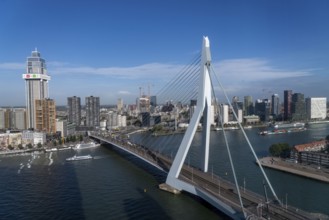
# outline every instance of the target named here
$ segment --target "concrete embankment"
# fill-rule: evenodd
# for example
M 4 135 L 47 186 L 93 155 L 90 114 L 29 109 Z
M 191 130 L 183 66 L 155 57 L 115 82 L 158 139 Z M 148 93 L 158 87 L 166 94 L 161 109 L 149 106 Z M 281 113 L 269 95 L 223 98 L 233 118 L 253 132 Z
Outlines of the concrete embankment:
M 308 178 L 309 178 L 329 183 L 329 169 L 316 167 L 308 165 L 305 165 L 291 162 L 280 158 L 270 157 L 266 157 L 259 159 L 260 162 L 263 167 L 266 167 L 290 173 Z
M 42 152 L 46 150 L 43 148 L 39 148 L 41 149 L 33 149 L 17 150 L 12 150 L 0 151 L 0 155 L 14 155 L 19 154 L 30 153 L 35 152 L 39 151 L 37 152 Z

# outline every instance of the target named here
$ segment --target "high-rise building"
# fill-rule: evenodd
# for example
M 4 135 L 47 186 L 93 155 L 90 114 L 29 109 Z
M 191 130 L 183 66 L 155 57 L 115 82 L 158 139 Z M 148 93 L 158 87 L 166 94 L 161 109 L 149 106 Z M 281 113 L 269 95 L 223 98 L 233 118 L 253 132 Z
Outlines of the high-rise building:
M 123 101 L 120 97 L 117 102 L 117 111 L 120 113 L 122 113 L 123 109 Z
M 318 97 L 316 98 L 306 98 L 306 108 L 307 118 L 310 120 L 318 120 L 325 119 L 327 115 L 327 107 L 326 109 L 327 102 L 327 98 L 323 97 Z
M 22 75 L 22 76 L 25 81 L 26 108 L 27 116 L 27 128 L 36 128 L 35 107 L 35 100 L 40 100 L 44 99 L 49 98 L 48 82 L 51 78 L 47 73 L 46 64 L 45 60 L 41 58 L 40 53 L 36 50 L 32 52 L 31 57 L 27 57 L 27 62 L 26 73 Z
M 150 112 L 150 98 L 147 96 L 143 95 L 142 97 L 138 98 L 138 102 L 139 110 L 140 113 L 146 112 Z
M 292 95 L 292 90 L 284 90 L 284 120 L 289 120 L 291 117 L 291 111 Z
M 302 120 L 306 119 L 306 107 L 305 103 L 304 94 L 298 93 L 294 93 L 292 96 L 291 112 L 292 116 L 292 120 Z
M 24 108 L 3 108 L 5 109 L 0 109 L 0 129 L 17 129 L 22 130 L 26 129 L 26 112 Z
M 100 124 L 100 98 L 98 97 L 91 96 L 85 98 L 86 116 L 86 126 L 91 127 L 98 127 Z
M 229 122 L 229 106 L 227 105 L 221 105 L 221 110 L 220 114 L 221 114 L 222 123 L 225 124 Z
M 252 96 L 245 96 L 244 99 L 244 115 L 253 115 L 254 113 L 254 108 L 253 103 Z
M 269 121 L 270 112 L 271 108 L 271 104 L 270 100 L 266 99 L 257 99 L 255 103 L 255 114 L 258 115 L 261 121 Z
M 13 124 L 13 128 L 17 129 L 22 130 L 26 129 L 26 110 L 23 108 L 14 108 L 13 110 L 12 108 Z
M 51 99 L 42 99 L 40 100 L 35 100 L 35 114 L 36 118 L 35 125 L 35 130 L 40 131 L 42 131 L 48 133 L 56 133 L 56 108 L 55 101 Z
M 5 129 L 7 128 L 6 123 L 5 117 L 6 111 L 6 109 L 0 108 L 0 129 Z
M 234 115 L 232 120 L 242 122 L 243 118 L 243 114 L 242 116 L 243 111 L 243 107 L 244 107 L 242 102 L 241 102 L 237 96 L 234 96 L 232 100 L 232 105 L 233 109 L 232 109 L 237 117 L 236 119 Z
M 62 138 L 67 136 L 67 121 L 65 120 L 61 120 L 57 119 L 56 122 L 56 131 L 61 133 L 61 136 Z
M 277 116 L 280 114 L 280 110 L 279 95 L 277 94 L 273 94 L 272 96 L 272 100 L 271 113 L 272 115 Z
M 81 124 L 81 102 L 80 97 L 72 96 L 74 97 L 69 97 L 67 98 L 68 116 L 68 122 L 70 123 L 74 123 L 76 126 L 80 126 Z
M 157 107 L 157 97 L 155 96 L 150 96 L 150 105 L 155 107 L 156 105 Z

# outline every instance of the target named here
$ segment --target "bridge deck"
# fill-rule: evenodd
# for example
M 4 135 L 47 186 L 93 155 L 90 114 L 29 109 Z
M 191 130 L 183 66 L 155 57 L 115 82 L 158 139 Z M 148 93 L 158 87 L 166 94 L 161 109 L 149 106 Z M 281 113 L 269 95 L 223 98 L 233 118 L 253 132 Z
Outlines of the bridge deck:
M 216 175 L 203 172 L 197 168 L 184 164 L 179 179 L 194 186 L 203 191 L 215 197 L 226 204 L 230 206 L 237 211 L 241 213 L 241 209 L 237 192 L 235 185 L 228 181 L 223 179 Z M 255 216 L 259 219 L 316 219 L 316 217 L 290 206 L 284 207 L 277 203 L 272 201 L 270 202 L 266 202 L 264 197 L 245 189 L 240 190 L 244 206 L 244 211 L 249 215 Z M 148 163 L 163 171 L 168 172 L 172 163 L 172 159 L 152 151 L 143 146 L 132 144 L 126 141 L 94 134 L 88 134 L 93 138 L 98 140 L 98 141 L 110 144 L 136 156 Z

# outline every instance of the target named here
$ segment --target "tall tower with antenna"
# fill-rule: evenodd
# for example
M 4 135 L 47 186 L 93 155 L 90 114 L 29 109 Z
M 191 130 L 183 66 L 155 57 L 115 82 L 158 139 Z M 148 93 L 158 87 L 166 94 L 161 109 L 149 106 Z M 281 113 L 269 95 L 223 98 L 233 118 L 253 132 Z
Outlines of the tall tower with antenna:
M 46 64 L 45 60 L 41 56 L 40 51 L 39 53 L 36 48 L 32 53 L 30 57 L 27 58 L 27 62 L 26 73 L 21 76 L 25 81 L 25 91 L 26 101 L 27 123 L 27 128 L 36 128 L 35 108 L 36 104 L 35 100 L 48 99 L 49 97 L 48 83 L 51 78 L 47 73 Z

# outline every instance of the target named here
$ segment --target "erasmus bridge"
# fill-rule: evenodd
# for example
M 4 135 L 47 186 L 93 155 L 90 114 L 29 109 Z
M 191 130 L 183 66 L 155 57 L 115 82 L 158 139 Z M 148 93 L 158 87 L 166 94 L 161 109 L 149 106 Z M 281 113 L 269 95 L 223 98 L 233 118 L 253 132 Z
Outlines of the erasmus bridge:
M 174 138 L 175 134 L 158 135 L 163 138 L 159 141 L 153 141 L 158 138 L 156 135 L 143 135 L 142 140 L 135 143 L 132 139 L 122 138 L 122 134 L 117 136 L 95 132 L 89 132 L 90 137 L 102 143 L 106 143 L 112 146 L 135 156 L 144 162 L 149 164 L 167 174 L 165 183 L 160 184 L 159 188 L 176 194 L 185 191 L 203 199 L 224 214 L 233 219 L 317 219 L 309 213 L 289 206 L 279 199 L 274 190 L 260 162 L 259 168 L 262 175 L 261 182 L 264 187 L 265 195 L 261 195 L 253 192 L 240 185 L 235 169 L 234 162 L 224 127 L 220 128 L 223 132 L 222 141 L 225 145 L 227 156 L 232 173 L 232 180 L 229 181 L 221 176 L 214 174 L 209 168 L 209 160 L 211 135 L 211 126 L 217 108 L 212 106 L 218 106 L 215 89 L 214 82 L 217 81 L 225 96 L 227 103 L 230 103 L 225 91 L 219 81 L 216 77 L 211 77 L 214 70 L 211 65 L 211 60 L 210 43 L 208 37 L 203 37 L 201 54 L 192 61 L 191 65 L 185 67 L 177 77 L 171 81 L 160 91 L 163 100 L 172 103 L 185 103 L 189 100 L 196 99 L 196 105 L 191 112 L 189 123 L 183 134 L 183 138 L 180 140 L 178 148 L 175 154 L 169 153 L 168 148 L 170 148 L 170 138 Z M 258 158 L 242 126 L 239 122 L 238 124 L 247 142 L 243 147 L 248 147 L 250 151 L 254 161 L 259 162 Z M 194 159 L 198 161 L 198 165 L 191 165 L 190 160 L 190 153 L 195 144 L 196 132 L 198 137 L 198 150 L 193 155 Z M 223 126 L 221 115 L 218 112 L 218 122 Z M 178 109 L 177 113 L 173 121 L 177 121 Z M 235 111 L 233 111 L 233 115 L 237 118 Z M 149 131 L 139 131 L 141 134 Z M 200 122 L 202 126 L 200 130 Z M 155 147 L 151 145 L 158 145 Z

